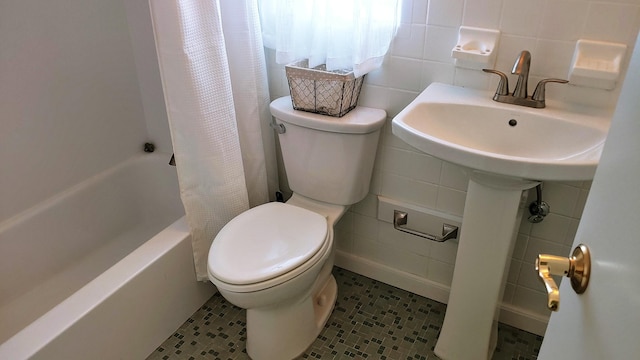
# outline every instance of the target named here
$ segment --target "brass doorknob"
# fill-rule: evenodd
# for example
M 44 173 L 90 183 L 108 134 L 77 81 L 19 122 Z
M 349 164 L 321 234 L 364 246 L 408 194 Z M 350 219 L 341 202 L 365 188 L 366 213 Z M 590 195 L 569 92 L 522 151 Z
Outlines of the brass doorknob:
M 590 253 L 588 247 L 583 244 L 579 244 L 574 250 L 572 256 L 568 258 L 553 255 L 539 254 L 536 260 L 535 267 L 539 277 L 546 287 L 548 298 L 547 307 L 553 311 L 557 311 L 559 307 L 560 296 L 558 288 L 551 275 L 563 275 L 570 278 L 572 287 L 577 294 L 582 294 L 587 288 L 589 281 L 591 266 Z

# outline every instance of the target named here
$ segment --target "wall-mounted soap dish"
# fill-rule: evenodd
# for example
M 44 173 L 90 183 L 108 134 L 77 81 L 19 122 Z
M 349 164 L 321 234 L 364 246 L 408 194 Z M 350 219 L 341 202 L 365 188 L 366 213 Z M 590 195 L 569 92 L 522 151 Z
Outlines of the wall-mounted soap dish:
M 456 59 L 456 65 L 462 67 L 474 69 L 491 68 L 494 66 L 497 51 L 497 47 L 500 34 L 498 30 L 461 26 L 459 30 L 458 42 L 452 50 L 452 57 Z
M 620 75 L 621 64 L 625 55 L 627 46 L 623 44 L 586 40 L 580 40 L 577 41 L 569 74 L 569 80 L 571 84 L 581 86 L 611 90 L 615 88 L 618 79 Z

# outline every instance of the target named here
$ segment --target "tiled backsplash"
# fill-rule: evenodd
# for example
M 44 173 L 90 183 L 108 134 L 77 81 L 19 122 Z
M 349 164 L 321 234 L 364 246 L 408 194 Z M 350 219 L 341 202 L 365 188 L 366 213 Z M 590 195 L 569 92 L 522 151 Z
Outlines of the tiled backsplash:
M 391 119 L 433 81 L 486 90 L 495 89 L 498 80 L 480 71 L 456 68 L 450 52 L 457 40 L 458 26 L 463 25 L 499 29 L 501 34 L 495 68 L 504 72 L 509 72 L 518 53 L 525 48 L 532 53 L 531 87 L 540 79 L 550 77 L 567 78 L 576 40 L 581 38 L 624 43 L 631 47 L 640 27 L 640 0 L 573 1 L 551 0 L 404 0 L 400 29 L 382 68 L 367 75 L 359 105 L 385 109 Z M 391 134 L 389 119 L 381 140 L 369 196 L 351 209 L 337 227 L 336 235 L 338 249 L 435 282 L 450 285 L 457 248 L 454 242 L 434 243 L 394 230 L 391 224 L 376 220 L 377 194 L 453 214 L 462 215 L 468 179 L 463 169 L 417 151 Z M 540 224 L 531 224 L 524 219 L 520 227 L 505 291 L 503 302 L 524 312 L 543 317 L 547 315 L 545 293 L 534 272 L 534 260 L 538 252 L 568 256 L 590 186 L 590 182 L 546 182 L 544 186 L 543 199 L 551 205 L 551 214 Z M 608 91 L 565 85 L 551 85 L 547 92 L 548 98 L 592 106 L 613 107 L 619 90 Z M 282 66 L 275 63 L 272 52 L 267 51 L 271 94 L 273 98 L 289 94 Z

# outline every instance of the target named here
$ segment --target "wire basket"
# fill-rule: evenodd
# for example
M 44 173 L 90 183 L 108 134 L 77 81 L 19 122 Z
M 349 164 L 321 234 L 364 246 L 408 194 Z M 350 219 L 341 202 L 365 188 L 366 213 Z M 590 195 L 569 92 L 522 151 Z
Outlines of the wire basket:
M 341 117 L 356 107 L 364 78 L 364 75 L 356 78 L 351 70 L 341 70 L 327 71 L 324 64 L 312 68 L 308 68 L 308 60 L 303 60 L 285 66 L 292 101 L 293 109 L 337 117 Z

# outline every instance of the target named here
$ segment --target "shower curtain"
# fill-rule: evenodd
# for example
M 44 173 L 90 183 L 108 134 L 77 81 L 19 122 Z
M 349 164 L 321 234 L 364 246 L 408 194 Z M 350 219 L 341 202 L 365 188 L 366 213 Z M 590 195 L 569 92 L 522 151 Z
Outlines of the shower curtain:
M 268 83 L 256 0 L 149 0 L 155 39 L 179 180 L 181 196 L 191 233 L 197 279 L 207 281 L 207 256 L 213 238 L 228 221 L 250 207 L 267 202 L 277 188 L 277 177 L 274 138 L 269 126 L 270 121 Z

